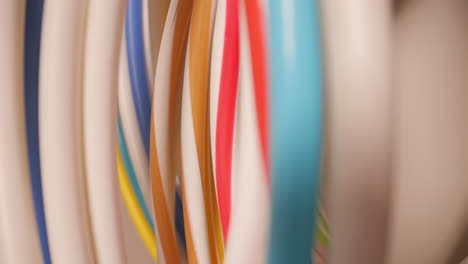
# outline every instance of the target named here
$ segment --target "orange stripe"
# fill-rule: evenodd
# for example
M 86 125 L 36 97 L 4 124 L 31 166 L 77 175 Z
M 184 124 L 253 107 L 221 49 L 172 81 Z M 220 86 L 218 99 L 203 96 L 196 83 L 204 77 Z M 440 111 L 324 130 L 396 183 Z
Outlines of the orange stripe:
M 194 2 L 190 35 L 189 74 L 190 82 L 190 90 L 192 109 L 192 115 L 201 179 L 203 187 L 204 201 L 206 213 L 210 258 L 212 263 L 218 263 L 217 254 L 215 227 L 214 223 L 215 217 L 210 192 L 214 192 L 210 187 L 210 179 L 212 175 L 211 159 L 209 133 L 209 120 L 208 95 L 209 85 L 208 81 L 209 77 L 209 70 L 211 23 L 211 1 L 207 0 L 195 0 Z
M 192 115 L 193 119 L 197 151 L 202 173 L 207 174 L 206 160 L 205 149 L 208 140 L 206 131 L 208 118 L 207 114 L 208 106 L 208 78 L 210 35 L 211 1 L 207 0 L 195 0 L 194 2 L 190 35 L 189 73 L 191 92 Z
M 216 263 L 223 263 L 224 261 L 224 241 L 222 231 L 221 219 L 220 216 L 219 209 L 217 201 L 214 177 L 213 173 L 212 172 L 209 178 L 209 195 L 213 212 L 214 219 L 215 223 L 214 227 L 216 232 L 216 244 L 218 256 L 218 261 L 220 261 Z M 211 165 L 212 163 L 212 157 L 210 154 L 210 159 L 209 161 Z
M 153 119 L 151 123 L 150 150 L 150 172 L 152 181 L 153 200 L 155 216 L 161 243 L 162 250 L 165 258 L 168 263 L 179 263 L 179 258 L 178 254 L 176 237 L 173 224 L 172 219 L 168 211 L 169 211 L 165 197 L 165 192 L 162 183 L 160 172 L 159 163 L 156 152 Z
M 190 25 L 191 14 L 193 5 L 193 0 L 180 0 L 177 8 L 173 43 L 173 47 L 171 68 L 169 102 L 170 106 L 169 113 L 169 143 L 173 146 L 170 151 L 169 168 L 171 172 L 175 171 L 179 168 L 180 137 L 181 113 L 182 82 L 183 80 L 184 64 L 187 45 L 188 33 Z
M 180 0 L 177 7 L 175 19 L 175 24 L 171 64 L 169 102 L 169 109 L 168 138 L 169 144 L 168 153 L 163 153 L 168 155 L 168 177 L 175 181 L 179 161 L 178 156 L 180 144 L 178 144 L 180 137 L 181 88 L 179 90 L 179 84 L 183 71 L 183 61 L 187 44 L 188 30 L 189 26 L 193 0 Z M 155 141 L 154 121 L 152 119 L 151 126 L 150 158 L 151 158 L 150 168 L 152 179 L 152 185 L 154 209 L 157 220 L 158 229 L 164 255 L 168 263 L 180 263 L 173 218 L 174 205 L 168 203 L 163 186 Z M 169 190 L 169 195 L 175 195 L 175 191 Z M 168 201 L 174 202 L 173 198 Z M 173 183 L 168 186 L 174 186 Z M 153 119 L 155 117 L 153 112 Z

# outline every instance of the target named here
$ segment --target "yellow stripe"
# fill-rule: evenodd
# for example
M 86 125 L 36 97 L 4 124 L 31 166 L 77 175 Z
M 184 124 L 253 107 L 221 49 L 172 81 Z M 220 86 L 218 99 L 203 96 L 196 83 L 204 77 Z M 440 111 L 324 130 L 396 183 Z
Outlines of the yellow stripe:
M 147 249 L 154 261 L 157 262 L 158 257 L 157 254 L 156 240 L 151 230 L 150 225 L 146 221 L 144 215 L 132 190 L 129 182 L 127 173 L 125 170 L 122 160 L 120 149 L 118 149 L 117 158 L 117 165 L 119 182 L 120 190 L 122 194 L 126 207 L 129 212 L 135 226 Z

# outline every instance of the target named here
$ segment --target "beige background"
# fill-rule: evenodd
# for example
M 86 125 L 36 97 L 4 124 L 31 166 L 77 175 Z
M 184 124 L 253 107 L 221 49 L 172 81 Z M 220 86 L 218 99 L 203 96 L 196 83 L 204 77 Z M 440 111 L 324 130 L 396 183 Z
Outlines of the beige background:
M 422 263 L 427 264 L 458 263 L 463 255 L 468 255 L 467 246 L 448 262 L 468 225 L 468 24 L 468 1 L 458 0 L 444 1 L 432 0 L 430 1 L 406 1 L 399 7 L 395 16 L 395 47 L 396 91 L 399 104 L 396 109 L 395 175 L 393 187 L 394 202 L 389 253 L 389 264 Z

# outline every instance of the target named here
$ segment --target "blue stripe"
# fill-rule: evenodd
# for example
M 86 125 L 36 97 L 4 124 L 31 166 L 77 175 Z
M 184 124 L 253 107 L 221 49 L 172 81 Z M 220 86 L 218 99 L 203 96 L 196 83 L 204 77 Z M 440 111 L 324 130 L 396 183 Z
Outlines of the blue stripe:
M 148 159 L 149 157 L 149 142 L 150 132 L 151 110 L 151 100 L 149 94 L 149 86 L 146 71 L 146 66 L 144 52 L 143 25 L 142 24 L 142 5 L 141 0 L 129 0 L 128 5 L 125 25 L 126 29 L 126 39 L 128 62 L 129 72 L 134 104 L 137 116 L 141 136 Z
M 27 144 L 29 165 L 32 192 L 34 204 L 36 220 L 44 264 L 50 264 L 51 260 L 48 242 L 48 238 L 44 210 L 42 188 L 40 160 L 39 145 L 38 120 L 38 86 L 39 64 L 41 35 L 43 4 L 43 0 L 27 0 L 26 7 L 25 37 L 24 56 L 24 81 L 25 103 Z
M 272 178 L 272 219 L 268 259 L 268 263 L 274 264 L 293 263 L 309 263 L 313 243 L 317 204 L 321 158 L 322 120 L 322 87 L 318 14 L 315 0 L 269 0 L 270 54 L 271 67 L 270 71 L 271 95 L 271 140 L 272 160 L 271 164 Z

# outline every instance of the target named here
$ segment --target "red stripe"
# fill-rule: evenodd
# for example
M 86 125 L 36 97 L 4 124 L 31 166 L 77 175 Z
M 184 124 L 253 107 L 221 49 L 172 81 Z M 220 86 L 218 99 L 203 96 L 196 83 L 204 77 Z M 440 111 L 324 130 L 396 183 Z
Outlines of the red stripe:
M 219 97 L 217 118 L 216 135 L 216 172 L 218 201 L 219 205 L 221 222 L 225 241 L 227 241 L 228 236 L 231 211 L 231 179 L 232 157 L 233 135 L 238 83 L 239 65 L 239 41 L 238 0 L 227 0 L 226 11 L 225 35 Z
M 265 22 L 261 6 L 259 0 L 245 0 L 246 11 L 251 51 L 253 75 L 254 84 L 258 126 L 259 126 L 260 140 L 266 173 L 267 181 L 270 184 L 269 161 L 269 132 L 268 134 L 269 121 L 268 108 L 269 110 L 268 89 L 267 66 L 265 31 Z

